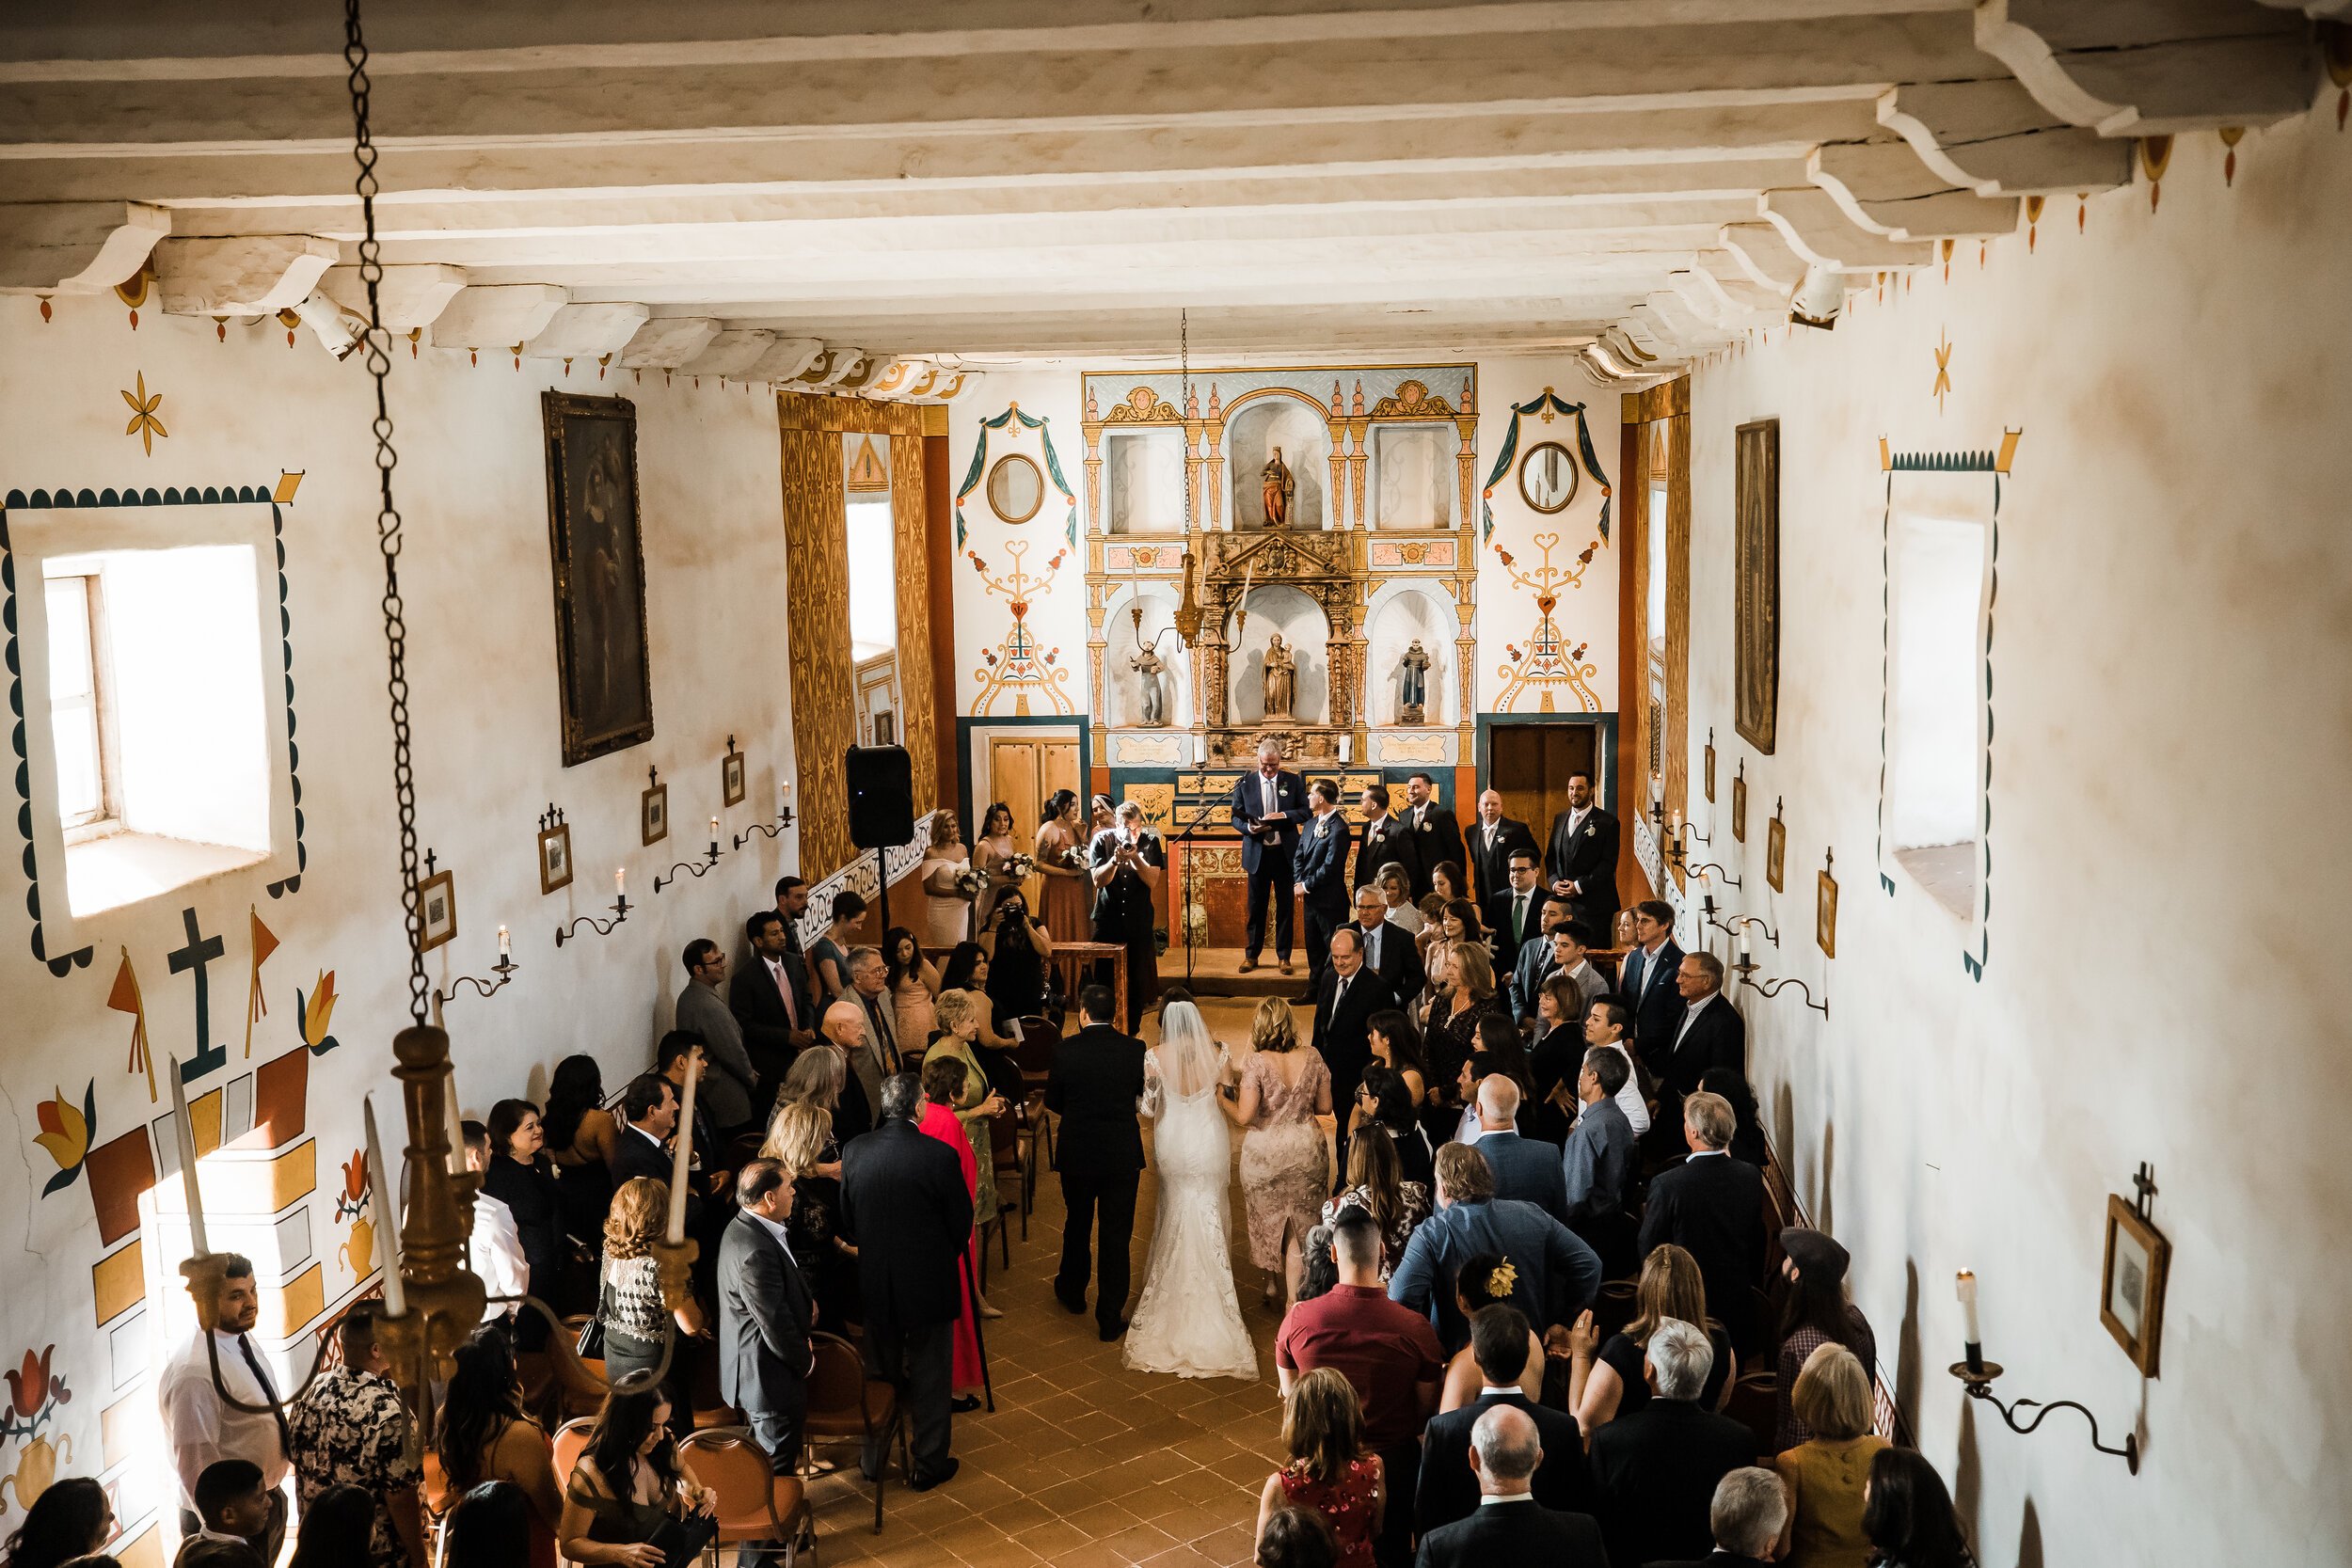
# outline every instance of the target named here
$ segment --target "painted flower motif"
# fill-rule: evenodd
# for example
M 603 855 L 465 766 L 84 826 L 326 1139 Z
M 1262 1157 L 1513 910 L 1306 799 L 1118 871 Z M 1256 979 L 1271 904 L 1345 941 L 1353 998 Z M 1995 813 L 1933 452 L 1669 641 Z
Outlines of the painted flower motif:
M 69 1186 L 80 1174 L 95 1131 L 94 1078 L 86 1088 L 84 1102 L 78 1110 L 57 1090 L 54 1099 L 38 1104 L 37 1117 L 40 1130 L 34 1139 L 60 1167 L 43 1189 L 44 1196 Z
M 303 1039 L 314 1054 L 323 1054 L 338 1044 L 328 1032 L 336 999 L 334 971 L 321 971 L 308 998 L 297 988 L 297 1004 L 302 1019 L 301 1030 Z
M 51 1364 L 56 1346 L 47 1346 L 37 1355 L 28 1348 L 20 1368 L 4 1373 L 9 1386 L 13 1418 L 10 1425 L 19 1432 L 29 1432 L 47 1413 L 52 1401 L 68 1403 L 72 1396 L 61 1376 L 52 1376 Z
M 347 1161 L 342 1164 L 343 1188 L 337 1200 L 336 1208 L 339 1217 L 358 1213 L 363 1206 L 368 1194 L 369 1182 L 366 1154 L 364 1150 L 355 1150 Z

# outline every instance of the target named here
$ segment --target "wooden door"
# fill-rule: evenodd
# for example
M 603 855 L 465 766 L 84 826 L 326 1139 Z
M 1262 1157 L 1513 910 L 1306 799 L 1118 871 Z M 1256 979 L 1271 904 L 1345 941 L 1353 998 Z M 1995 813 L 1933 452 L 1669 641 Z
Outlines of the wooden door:
M 975 800 L 975 820 L 970 830 L 977 833 L 990 802 L 1003 801 L 1011 813 L 1015 846 L 1024 852 L 1032 850 L 1044 800 L 1060 788 L 1080 789 L 1079 746 L 1074 735 L 1043 732 L 1035 734 L 993 736 L 990 737 L 987 795 Z M 1033 911 L 1040 908 L 1042 878 L 1032 876 L 1025 890 Z
M 1501 793 L 1505 816 L 1527 821 L 1539 845 L 1546 844 L 1555 816 L 1567 809 L 1567 781 L 1572 772 L 1596 772 L 1598 728 L 1591 723 L 1555 722 L 1495 725 L 1491 731 L 1488 785 Z M 1474 818 L 1474 800 L 1463 819 L 1467 823 Z

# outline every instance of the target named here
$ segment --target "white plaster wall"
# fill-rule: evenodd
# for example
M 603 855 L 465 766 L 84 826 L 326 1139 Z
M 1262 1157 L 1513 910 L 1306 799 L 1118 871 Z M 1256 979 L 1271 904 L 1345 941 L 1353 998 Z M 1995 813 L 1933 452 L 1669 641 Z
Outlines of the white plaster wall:
M 2352 866 L 2341 818 L 2352 760 L 2352 556 L 2340 457 L 2352 415 L 2344 257 L 2352 251 L 2352 141 L 2335 130 L 2332 101 L 2316 116 L 2245 137 L 2231 189 L 2216 136 L 2181 138 L 2153 214 L 2146 182 L 2090 201 L 2052 200 L 2030 252 L 2024 233 L 1862 300 L 1833 333 L 1782 330 L 1693 378 L 1692 755 L 1710 723 L 1722 752 L 1712 854 L 1744 876 L 1732 902 L 1780 923 L 1765 971 L 1828 984 L 1834 1016 L 1748 996 L 1753 1061 L 1771 1128 L 1804 1197 L 1854 1251 L 1854 1285 L 1925 1449 L 1955 1482 L 1987 1565 L 2352 1561 L 2352 1518 L 2336 1474 L 2352 1410 L 2352 1354 L 2342 1327 L 2352 1271 L 2341 1123 L 2352 1091 L 2344 1022 L 2352 1006 L 2333 898 Z M 1889 899 L 1871 866 L 1880 780 L 1882 433 L 1897 451 L 1994 449 L 2004 427 L 2024 429 L 2001 516 L 1993 649 L 1989 962 L 1979 983 L 1962 968 L 1962 927 L 1901 872 Z M 1745 420 L 1781 419 L 1783 657 L 1777 756 L 1756 757 L 1732 726 L 1732 429 Z M 2144 1383 L 2097 1320 L 2104 1203 L 2144 1160 L 2155 1167 L 2155 1219 L 2174 1243 L 2159 1380 Z M 2007 1367 L 2001 1395 L 2086 1401 L 2109 1439 L 2139 1424 L 2142 1473 L 2091 1451 L 2074 1412 L 2022 1438 L 1968 1406 L 1945 1367 L 1962 1354 L 1953 1272 L 1979 1271 L 1986 1354 Z M 1808 940 L 1823 846 L 1835 846 L 1843 892 L 1836 960 Z M 1764 888 L 1762 823 L 1775 795 L 1788 798 L 1788 895 Z M 1729 837 L 1728 779 L 1743 756 L 1751 787 L 1749 844 Z M 1938 345 L 1949 344 L 1950 395 L 1933 396 Z
M 1023 565 L 1032 580 L 1025 602 L 1038 653 L 1056 651 L 1055 669 L 1068 672 L 1068 680 L 1055 683 L 1067 705 L 1058 707 L 1040 688 L 1027 689 L 1031 715 L 1087 711 L 1091 697 L 1088 688 L 1085 555 L 1068 540 L 1069 504 L 1056 489 L 1043 452 L 1049 436 L 1060 469 L 1083 511 L 1086 452 L 1080 422 L 1080 374 L 1074 367 L 1041 365 L 988 373 L 980 403 L 961 399 L 948 405 L 951 483 L 961 488 L 981 435 L 985 434 L 990 466 L 1009 451 L 1028 454 L 1046 476 L 1046 498 L 1037 515 L 1023 525 L 1007 525 L 988 507 L 984 479 L 960 504 L 963 536 L 955 569 L 955 662 L 960 715 L 977 718 L 988 650 L 1001 651 L 1013 623 L 1009 594 L 991 591 L 971 559 L 977 553 L 995 579 L 1005 581 L 1015 564 L 1008 546 L 1024 545 Z M 1001 428 L 981 432 L 980 421 L 1002 415 L 1009 404 L 1047 422 L 1042 431 L 1025 427 L 1016 417 Z M 1021 688 L 1000 691 L 990 705 L 990 717 L 1012 717 Z
M 652 895 L 654 874 L 703 847 L 713 813 L 728 833 L 772 816 L 778 777 L 789 777 L 783 538 L 773 402 L 739 385 L 597 373 L 596 368 L 428 349 L 416 358 L 401 343 L 392 369 L 420 837 L 456 876 L 459 936 L 426 960 L 436 986 L 490 967 L 497 926 L 511 927 L 519 974 L 497 997 L 458 999 L 447 1011 L 464 1106 L 478 1117 L 500 1096 L 540 1093 L 552 1063 L 574 1050 L 596 1054 L 612 1089 L 646 1064 L 680 982 L 679 949 L 699 934 L 728 941 L 796 856 L 790 833 L 728 856 L 709 877 Z M 307 868 L 298 891 L 273 901 L 257 872 L 235 873 L 79 923 L 97 950 L 91 965 L 56 979 L 32 957 L 22 876 L 10 848 L 0 904 L 0 997 L 10 1037 L 0 1098 L 0 1210 L 14 1216 L 0 1245 L 0 1337 L 8 1355 L 50 1344 L 75 1394 L 43 1435 L 71 1437 L 76 1473 L 97 1467 L 103 1408 L 152 1396 L 126 1384 L 93 1321 L 91 1266 L 100 1257 L 87 1179 L 42 1198 L 56 1164 L 34 1143 L 37 1103 L 60 1089 L 76 1104 L 94 1077 L 98 1143 L 154 1116 L 144 1079 L 124 1069 L 133 1020 L 104 1007 L 123 948 L 137 968 L 155 1059 L 194 1049 L 193 980 L 167 970 L 187 905 L 228 949 L 210 970 L 212 1035 L 228 1041 L 229 1066 L 189 1086 L 193 1099 L 299 1044 L 296 990 L 335 971 L 334 1051 L 311 1058 L 307 1131 L 319 1141 L 310 1229 L 330 1307 L 354 1288 L 333 1207 L 341 1163 L 360 1146 L 360 1093 L 393 1090 L 389 1037 L 407 1022 L 394 836 L 368 383 L 360 360 L 333 364 L 307 332 L 290 349 L 282 327 L 165 317 L 151 301 L 135 329 L 113 295 L 57 299 L 45 324 L 31 297 L 0 300 L 0 489 L 271 483 L 281 468 L 307 472 L 284 525 Z M 549 386 L 636 401 L 656 733 L 652 742 L 571 768 L 562 768 L 540 391 Z M 534 848 L 537 814 L 551 801 L 566 809 L 580 873 L 569 890 L 540 895 Z M 627 866 L 633 911 L 612 936 L 554 946 L 557 921 L 610 904 L 613 868 Z M 242 1055 L 252 906 L 283 943 L 261 972 L 269 1010 Z M 676 830 L 661 847 L 639 847 L 638 807 L 649 763 L 660 766 Z M 142 375 L 168 434 L 144 454 L 118 393 Z M 720 759 L 731 733 L 749 759 L 746 804 L 721 813 Z

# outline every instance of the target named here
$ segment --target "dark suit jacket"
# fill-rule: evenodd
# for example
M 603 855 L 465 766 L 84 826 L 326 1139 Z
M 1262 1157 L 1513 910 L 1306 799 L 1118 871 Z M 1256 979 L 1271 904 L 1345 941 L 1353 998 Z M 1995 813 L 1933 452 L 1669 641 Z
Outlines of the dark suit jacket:
M 649 1178 L 668 1185 L 674 1171 L 673 1156 L 622 1118 L 615 1113 L 616 1132 L 612 1157 L 609 1164 L 614 1190 L 630 1178 Z M 690 1190 L 688 1197 L 687 1228 L 691 1234 L 698 1228 L 702 1213 L 703 1198 L 701 1193 Z M 709 1162 L 715 1157 L 711 1152 L 698 1148 L 696 1152 L 704 1157 L 704 1170 L 714 1168 Z M 698 1106 L 696 1120 L 702 1119 Z
M 1561 1512 L 1536 1504 L 1518 1503 L 1474 1507 L 1470 1516 L 1431 1532 L 1422 1540 L 1415 1568 L 1492 1568 L 1499 1564 L 1540 1565 L 1544 1568 L 1610 1568 L 1612 1559 L 1604 1552 L 1602 1531 L 1588 1514 Z
M 1515 1132 L 1487 1132 L 1474 1145 L 1495 1174 L 1497 1197 L 1532 1202 L 1564 1225 L 1568 1218 L 1560 1146 L 1525 1137 Z
M 1372 880 L 1381 865 L 1392 862 L 1400 863 L 1416 884 L 1426 875 L 1418 859 L 1420 848 L 1413 834 L 1405 829 L 1400 819 L 1392 813 L 1376 824 L 1366 822 L 1360 832 L 1356 863 L 1351 880 L 1351 892 Z
M 1434 868 L 1446 861 L 1461 865 L 1465 858 L 1463 838 L 1452 810 L 1434 800 L 1420 808 L 1407 807 L 1399 814 L 1417 846 L 1415 861 L 1408 865 L 1413 875 L 1412 897 L 1417 900 L 1432 892 Z
M 1619 1416 L 1595 1432 L 1590 1449 L 1597 1513 L 1613 1563 L 1641 1564 L 1662 1559 L 1705 1556 L 1713 1546 L 1709 1516 L 1714 1490 L 1724 1473 L 1756 1464 L 1758 1449 L 1754 1433 L 1741 1423 L 1701 1408 L 1695 1402 L 1652 1399 L 1638 1409 Z
M 1483 900 L 1508 890 L 1508 863 L 1511 850 L 1524 847 L 1536 855 L 1540 865 L 1542 851 L 1527 823 L 1505 816 L 1498 820 L 1493 848 L 1487 848 L 1487 831 L 1482 822 L 1473 821 L 1464 830 L 1465 850 L 1475 896 Z
M 1751 1295 L 1761 1283 L 1765 1247 L 1762 1173 L 1756 1167 L 1726 1155 L 1693 1156 L 1653 1177 L 1638 1241 L 1639 1254 L 1645 1258 L 1659 1245 L 1671 1243 L 1690 1251 L 1704 1278 L 1709 1313 L 1724 1324 L 1736 1346 L 1748 1343 L 1743 1333 L 1753 1318 Z
M 1145 1089 L 1144 1043 L 1107 1025 L 1089 1024 L 1057 1043 L 1044 1092 L 1046 1108 L 1061 1118 L 1056 1140 L 1055 1167 L 1062 1172 L 1093 1177 L 1138 1173 L 1144 1164 L 1136 1105 Z
M 1294 862 L 1294 874 L 1303 891 L 1305 907 L 1328 911 L 1345 911 L 1351 893 L 1346 877 L 1346 861 L 1354 833 L 1343 812 L 1335 811 L 1321 819 L 1311 819 L 1302 831 L 1300 844 Z
M 1592 1508 L 1590 1476 L 1579 1423 L 1568 1413 L 1528 1402 L 1519 1393 L 1484 1395 L 1465 1406 L 1433 1417 L 1426 1427 L 1414 1511 L 1415 1531 L 1422 1535 L 1469 1517 L 1479 1509 L 1480 1491 L 1468 1457 L 1471 1428 L 1480 1416 L 1497 1404 L 1508 1404 L 1530 1415 L 1537 1428 L 1544 1456 L 1533 1479 L 1534 1498 L 1545 1509 L 1588 1513 Z
M 755 1111 L 767 1106 L 799 1052 L 791 1037 L 793 1026 L 783 999 L 763 958 L 754 952 L 729 979 L 728 1005 L 741 1027 L 745 1048 L 761 1081 L 756 1096 Z M 797 997 L 803 1028 L 814 1030 L 814 1022 L 803 984 Z M 801 985 L 797 965 L 789 954 L 784 959 L 787 986 Z
M 1513 907 L 1517 895 L 1507 886 L 1487 899 L 1481 913 L 1486 927 L 1492 936 L 1497 974 L 1508 974 L 1516 965 L 1526 942 L 1545 943 L 1541 927 L 1546 894 L 1541 888 L 1532 890 L 1528 896 L 1523 941 L 1515 939 L 1511 927 Z
M 726 1227 L 722 1239 L 716 1276 L 719 1304 L 720 1393 L 724 1402 L 740 1409 L 795 1413 L 805 1404 L 805 1381 L 812 1360 L 813 1297 L 798 1265 L 756 1217 L 739 1212 Z
M 1679 1025 L 1684 1006 L 1674 978 L 1684 955 L 1670 937 L 1653 961 L 1638 947 L 1629 952 L 1621 964 L 1617 993 L 1634 1013 L 1633 1046 L 1654 1075 L 1661 1076 L 1662 1056 Z
M 1681 1560 L 1670 1563 L 1654 1564 L 1651 1568 L 1771 1568 L 1764 1560 L 1733 1553 L 1719 1546 L 1714 1552 L 1705 1559 Z
M 1620 906 L 1615 879 L 1620 847 L 1620 827 L 1613 816 L 1597 805 L 1591 808 L 1576 834 L 1566 832 L 1571 814 L 1564 811 L 1555 817 L 1545 861 L 1546 883 L 1565 879 L 1579 884 L 1574 899 L 1580 920 L 1595 927 L 1591 934 L 1597 945 L 1609 945 L 1607 927 Z
M 1387 1005 L 1399 1006 L 1421 991 L 1426 978 L 1414 936 L 1400 926 L 1384 920 L 1378 934 L 1378 962 L 1376 971 L 1395 1001 Z M 1359 927 L 1359 939 L 1368 935 Z
M 1662 1061 L 1652 1069 L 1679 1099 L 1697 1091 L 1706 1070 L 1722 1066 L 1746 1077 L 1744 1021 L 1726 996 L 1717 993 L 1691 1022 L 1687 1032 L 1682 1031 L 1682 1018 L 1690 1013 L 1687 1003 L 1665 1038 Z
M 843 1150 L 841 1215 L 845 1238 L 857 1247 L 862 1297 L 869 1327 L 905 1331 L 954 1321 L 961 1308 L 960 1261 L 973 1227 L 973 1205 L 957 1155 L 944 1143 L 924 1134 L 911 1122 L 888 1118 L 875 1131 L 850 1142 Z
M 1286 857 L 1297 847 L 1300 826 L 1311 815 L 1303 784 L 1297 774 L 1279 769 L 1275 781 L 1279 809 L 1286 819 L 1275 844 L 1266 844 L 1254 830 L 1258 819 L 1263 816 L 1261 776 L 1254 768 L 1236 781 L 1232 797 L 1232 821 L 1235 832 L 1243 835 L 1243 862 L 1246 872 L 1258 871 L 1263 854 L 1270 848 Z
M 1372 1060 L 1366 1022 L 1373 1014 L 1396 1004 L 1382 977 L 1361 965 L 1347 984 L 1346 993 L 1335 1012 L 1331 1002 L 1339 984 L 1338 973 L 1327 963 L 1315 990 L 1315 1016 L 1311 1042 L 1329 1070 L 1334 1109 L 1343 1129 L 1358 1084 Z

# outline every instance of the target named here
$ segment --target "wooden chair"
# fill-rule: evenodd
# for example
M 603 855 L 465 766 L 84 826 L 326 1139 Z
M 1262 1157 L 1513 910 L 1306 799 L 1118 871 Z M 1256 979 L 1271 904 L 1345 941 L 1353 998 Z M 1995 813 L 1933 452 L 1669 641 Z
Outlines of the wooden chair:
M 1772 1454 L 1776 1434 L 1778 1383 L 1776 1370 L 1767 1369 L 1743 1370 L 1733 1386 L 1726 1390 L 1721 1412 L 1749 1428 L 1756 1434 L 1760 1453 Z
M 1016 1020 L 1019 1037 L 1014 1058 L 1022 1070 L 1026 1096 L 1023 1108 L 1023 1132 L 1026 1145 L 1022 1163 L 1025 1174 L 1025 1217 L 1039 1170 L 1050 1166 L 1053 1159 L 1052 1117 L 1043 1105 L 1043 1092 L 1061 1036 L 1041 1020 Z
M 855 1442 L 862 1445 L 871 1437 L 887 1434 L 896 1447 L 902 1471 L 911 1473 L 911 1439 L 891 1384 L 866 1377 L 861 1352 L 848 1340 L 827 1332 L 811 1335 L 814 1358 L 807 1383 L 807 1411 L 803 1432 L 808 1444 Z M 882 1529 L 885 1479 L 881 1474 L 874 1478 L 874 1533 Z M 884 1443 L 885 1468 L 891 1443 Z
M 1005 1238 L 1003 1216 L 1009 1212 L 1019 1213 L 1023 1239 L 1027 1240 L 1027 1217 L 1029 1211 L 1028 1172 L 1023 1162 L 1020 1117 L 1009 1109 L 992 1120 L 992 1153 L 999 1203 L 994 1222 L 998 1227 L 1004 1265 L 1009 1267 L 1009 1240 Z
M 716 1495 L 717 1544 L 781 1544 L 787 1568 L 790 1568 L 803 1544 L 814 1550 L 814 1528 L 803 1483 L 798 1477 L 773 1474 L 771 1459 L 746 1427 L 718 1427 L 693 1432 L 679 1444 L 680 1462 L 696 1481 Z
M 688 1354 L 693 1426 L 697 1430 L 726 1427 L 739 1427 L 745 1424 L 741 1413 L 724 1402 L 719 1384 L 719 1352 L 715 1341 L 696 1342 Z

